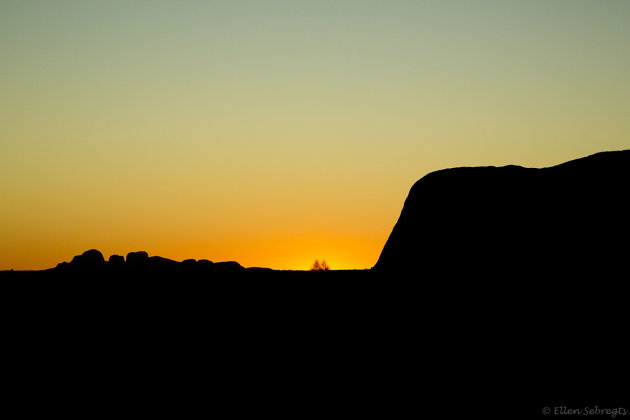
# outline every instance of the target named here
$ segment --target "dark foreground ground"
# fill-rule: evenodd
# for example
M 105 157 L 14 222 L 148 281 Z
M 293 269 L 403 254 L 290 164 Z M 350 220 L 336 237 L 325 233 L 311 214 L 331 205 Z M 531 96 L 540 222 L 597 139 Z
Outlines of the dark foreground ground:
M 282 272 L 262 270 L 205 278 L 148 273 L 123 276 L 45 273 L 2 273 L 3 343 L 5 398 L 23 401 L 24 412 L 43 406 L 54 413 L 188 416 L 196 412 L 205 415 L 296 417 L 309 416 L 362 416 L 396 418 L 544 418 L 543 408 L 628 408 L 626 301 L 617 279 L 515 279 L 474 275 L 453 279 L 360 271 Z M 585 418 L 612 418 L 610 414 Z

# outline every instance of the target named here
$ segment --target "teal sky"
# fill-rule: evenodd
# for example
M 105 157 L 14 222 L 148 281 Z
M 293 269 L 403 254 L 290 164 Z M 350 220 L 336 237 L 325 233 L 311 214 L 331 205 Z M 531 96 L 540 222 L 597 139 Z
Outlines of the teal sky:
M 547 166 L 604 150 L 628 149 L 630 138 L 630 2 L 566 0 L 478 1 L 159 1 L 0 1 L 0 192 L 0 268 L 45 268 L 91 247 L 109 254 L 141 249 L 170 258 L 205 258 L 281 268 L 307 268 L 315 258 L 326 258 L 333 268 L 363 268 L 373 266 L 413 182 L 432 170 L 455 166 L 500 165 Z

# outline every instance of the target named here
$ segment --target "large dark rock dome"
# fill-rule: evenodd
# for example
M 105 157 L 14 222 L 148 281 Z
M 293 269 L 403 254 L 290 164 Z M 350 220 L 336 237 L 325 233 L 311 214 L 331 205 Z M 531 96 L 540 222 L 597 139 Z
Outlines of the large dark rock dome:
M 374 268 L 383 271 L 401 271 L 434 277 L 454 275 L 525 276 L 613 274 L 626 268 L 629 249 L 630 218 L 627 204 L 630 187 L 630 150 L 613 152 L 604 152 L 551 167 L 539 169 L 515 166 L 495 167 L 465 167 L 441 170 L 429 174 L 417 181 L 410 191 L 399 218 Z

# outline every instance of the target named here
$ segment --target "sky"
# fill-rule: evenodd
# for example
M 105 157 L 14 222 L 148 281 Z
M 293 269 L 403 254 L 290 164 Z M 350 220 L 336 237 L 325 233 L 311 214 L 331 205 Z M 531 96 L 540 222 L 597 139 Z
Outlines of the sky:
M 315 259 L 326 259 L 332 269 L 369 268 L 375 264 L 413 183 L 431 171 L 455 166 L 518 165 L 541 168 L 602 151 L 630 149 L 630 0 L 478 0 L 474 1 L 348 0 L 171 0 L 0 0 L 0 269 L 47 269 L 88 249 L 97 248 L 106 256 L 140 250 L 176 260 L 203 258 L 280 269 L 308 269 Z

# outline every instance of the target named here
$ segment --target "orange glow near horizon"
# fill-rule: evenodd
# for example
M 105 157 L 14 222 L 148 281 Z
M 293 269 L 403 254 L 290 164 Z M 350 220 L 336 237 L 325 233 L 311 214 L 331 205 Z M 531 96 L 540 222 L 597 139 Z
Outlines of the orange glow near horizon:
M 127 252 L 145 250 L 151 256 L 160 256 L 178 261 L 191 258 L 198 259 L 208 259 L 214 261 L 236 261 L 246 267 L 266 267 L 281 270 L 308 270 L 315 259 L 326 260 L 332 270 L 359 269 L 371 268 L 375 264 L 383 244 L 380 238 L 372 240 L 363 238 L 297 238 L 292 239 L 278 238 L 268 241 L 231 244 L 220 248 L 220 252 L 214 251 L 203 244 L 192 244 L 179 248 L 173 245 L 165 244 L 151 247 L 122 249 L 111 245 L 75 247 L 64 252 L 57 247 L 50 247 L 48 255 L 46 247 L 35 249 L 43 255 L 37 263 L 33 262 L 32 254 L 20 253 L 21 249 L 3 250 L 3 254 L 9 256 L 14 252 L 13 264 L 0 267 L 3 270 L 12 269 L 27 270 L 51 268 L 63 261 L 70 261 L 74 256 L 92 248 L 100 250 L 106 259 L 113 254 L 126 256 Z

